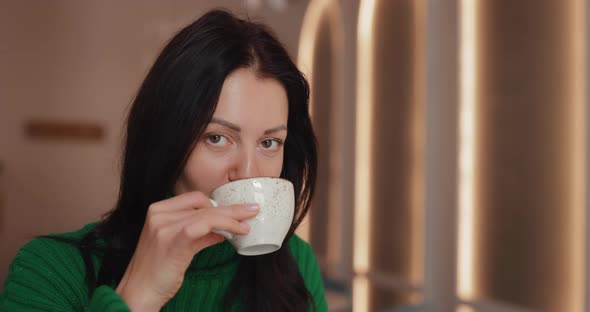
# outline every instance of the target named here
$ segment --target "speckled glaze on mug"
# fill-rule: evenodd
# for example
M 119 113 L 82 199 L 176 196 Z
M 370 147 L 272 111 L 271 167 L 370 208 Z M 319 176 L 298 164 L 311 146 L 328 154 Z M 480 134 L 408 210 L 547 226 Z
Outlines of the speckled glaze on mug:
M 258 177 L 233 181 L 218 187 L 211 194 L 212 199 L 220 206 L 225 206 L 237 204 L 259 204 L 260 210 L 256 217 L 246 221 L 252 228 L 247 235 L 233 235 L 220 231 L 215 231 L 226 237 L 235 248 L 239 254 L 249 256 L 271 253 L 280 248 L 291 225 L 294 214 L 294 189 L 291 182 L 282 178 L 262 177 Z

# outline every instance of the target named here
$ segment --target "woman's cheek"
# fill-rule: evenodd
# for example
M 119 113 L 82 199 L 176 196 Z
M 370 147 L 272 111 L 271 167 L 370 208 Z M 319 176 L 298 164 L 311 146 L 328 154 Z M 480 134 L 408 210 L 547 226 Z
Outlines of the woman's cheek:
M 274 157 L 272 163 L 272 173 L 268 174 L 268 176 L 272 176 L 279 177 L 282 171 L 283 163 L 283 151 L 281 150 L 279 155 L 276 156 L 278 157 Z
M 222 155 L 214 155 L 205 151 L 201 151 L 192 157 L 191 158 L 191 163 L 188 167 L 189 175 L 192 183 L 195 187 L 195 190 L 208 194 L 217 187 L 225 183 L 227 179 L 227 173 L 229 169 L 229 161 Z

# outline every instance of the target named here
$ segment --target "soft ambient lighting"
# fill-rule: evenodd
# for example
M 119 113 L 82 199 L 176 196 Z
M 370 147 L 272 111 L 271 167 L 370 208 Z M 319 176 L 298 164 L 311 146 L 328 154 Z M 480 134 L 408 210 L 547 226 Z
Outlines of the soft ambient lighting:
M 477 31 L 476 24 L 477 13 L 476 0 L 461 0 L 460 7 L 460 112 L 459 177 L 459 209 L 458 222 L 459 226 L 458 239 L 457 288 L 458 296 L 463 300 L 472 300 L 474 296 L 474 223 L 476 219 L 475 212 L 475 181 L 474 177 L 475 159 L 475 145 L 474 138 L 476 127 L 477 68 L 476 64 L 477 47 L 476 36 Z
M 470 306 L 464 304 L 457 306 L 456 312 L 476 312 L 475 309 Z
M 374 107 L 372 90 L 373 84 L 373 23 L 375 7 L 375 0 L 363 0 L 360 4 L 358 23 L 357 56 L 357 76 L 356 122 L 355 173 L 354 238 L 354 251 L 353 264 L 356 277 L 353 283 L 353 304 L 354 311 L 368 311 L 370 291 L 369 283 L 366 277 L 370 267 L 370 234 L 369 230 L 372 206 L 372 159 L 371 155 L 372 147 L 372 136 L 371 129 Z
M 298 65 L 300 69 L 306 76 L 310 85 L 313 86 L 313 71 L 314 59 L 313 59 L 316 40 L 321 19 L 322 16 L 329 8 L 331 0 L 316 0 L 310 2 L 306 11 L 303 21 L 299 40 L 298 59 Z
M 341 133 L 342 90 L 341 86 L 344 46 L 344 27 L 339 2 L 334 0 L 323 0 L 311 2 L 305 15 L 300 39 L 299 56 L 299 66 L 308 79 L 312 90 L 317 90 L 321 88 L 321 92 L 332 93 L 332 113 L 329 122 L 332 132 L 337 134 Z M 324 194 L 328 199 L 329 207 L 321 207 L 328 210 L 329 221 L 325 230 L 326 240 L 332 242 L 326 252 L 326 256 L 324 260 L 328 263 L 334 263 L 339 261 L 344 242 L 341 238 L 344 223 L 340 194 L 341 187 L 340 170 L 331 167 L 340 168 L 341 157 L 342 137 L 338 136 L 330 138 L 329 160 L 327 163 L 331 164 L 328 179 L 329 183 L 328 194 Z M 318 35 L 321 30 L 322 21 L 329 21 L 329 34 L 331 46 L 330 56 L 332 80 L 321 86 L 314 84 L 314 63 L 319 60 L 314 59 L 314 52 L 318 50 Z M 311 224 L 308 216 L 300 233 L 309 242 Z M 310 114 L 313 115 L 313 95 L 310 101 Z M 314 120 L 314 123 L 327 121 Z
M 425 102 L 424 97 L 426 93 L 425 87 L 426 85 L 425 75 L 426 71 L 425 48 L 424 49 L 426 36 L 425 31 L 426 7 L 426 1 L 422 0 L 413 1 L 414 9 L 414 23 L 413 27 L 414 47 L 414 57 L 413 72 L 414 74 L 412 102 L 412 167 L 410 179 L 410 198 L 412 233 L 411 231 L 410 274 L 410 280 L 413 285 L 422 285 L 424 276 L 424 241 L 425 237 L 424 218 L 424 201 L 425 197 L 424 180 L 425 174 L 424 170 L 425 164 L 424 154 L 425 138 L 425 117 L 424 112 Z M 421 296 L 415 296 L 419 299 Z
M 368 279 L 366 275 L 359 275 L 353 278 L 353 311 L 357 312 L 362 311 L 360 312 L 368 311 L 369 303 L 369 283 Z
M 587 30 L 586 26 L 587 10 L 585 0 L 571 0 L 571 5 L 569 13 L 571 22 L 569 31 L 571 46 L 571 51 L 569 68 L 571 75 L 569 84 L 571 88 L 568 92 L 572 93 L 571 129 L 568 135 L 573 166 L 569 167 L 574 171 L 567 173 L 569 177 L 573 178 L 572 189 L 569 195 L 573 197 L 571 202 L 573 211 L 570 235 L 570 267 L 572 268 L 569 272 L 572 284 L 569 298 L 564 298 L 563 306 L 565 311 L 583 311 L 588 309 L 590 302 L 585 302 L 586 254 L 586 242 L 585 238 L 586 220 L 586 162 L 587 147 L 586 142 L 586 118 L 587 114 L 586 109 L 587 97 L 586 90 L 587 78 L 586 73 L 587 65 L 586 61 L 587 53 L 586 43 Z
M 317 0 L 310 2 L 306 11 L 303 21 L 299 40 L 298 59 L 298 66 L 305 75 L 308 80 L 310 86 L 313 86 L 313 59 L 317 33 L 322 15 L 328 7 L 330 0 Z M 304 240 L 309 242 L 310 236 L 311 219 L 309 215 L 300 225 L 297 231 L 298 235 Z M 313 103 L 310 98 L 310 116 L 313 111 L 312 107 Z

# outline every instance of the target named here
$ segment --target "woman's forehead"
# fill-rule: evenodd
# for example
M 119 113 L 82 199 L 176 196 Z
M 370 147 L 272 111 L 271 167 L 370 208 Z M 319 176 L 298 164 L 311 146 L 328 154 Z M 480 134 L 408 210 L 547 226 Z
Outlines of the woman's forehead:
M 213 116 L 241 127 L 256 125 L 268 127 L 275 127 L 287 122 L 288 116 L 288 101 L 285 89 L 278 80 L 267 78 L 261 78 L 253 71 L 249 69 L 238 69 L 228 76 L 224 82 L 216 109 Z

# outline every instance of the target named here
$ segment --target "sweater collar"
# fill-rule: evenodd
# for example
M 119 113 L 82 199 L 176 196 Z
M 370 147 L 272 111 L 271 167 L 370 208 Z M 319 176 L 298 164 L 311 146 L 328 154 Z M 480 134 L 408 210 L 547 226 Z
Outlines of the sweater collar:
M 187 271 L 189 272 L 210 273 L 218 273 L 223 270 L 235 267 L 239 261 L 239 256 L 233 246 L 225 239 L 223 242 L 213 245 L 202 250 L 197 254 L 194 257 Z

